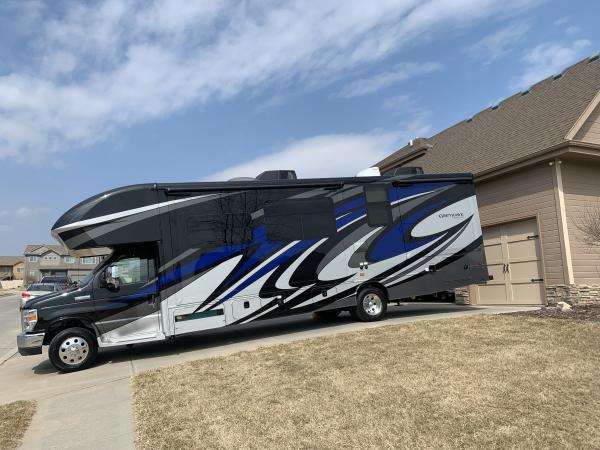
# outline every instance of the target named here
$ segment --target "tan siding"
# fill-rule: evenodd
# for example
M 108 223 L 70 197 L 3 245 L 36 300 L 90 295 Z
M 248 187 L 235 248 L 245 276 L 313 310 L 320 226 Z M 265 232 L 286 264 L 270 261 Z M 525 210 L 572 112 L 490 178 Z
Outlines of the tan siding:
M 600 144 L 600 105 L 592 113 L 588 118 L 576 135 L 574 139 L 578 140 L 598 144 Z
M 487 225 L 506 222 L 539 215 L 539 224 L 541 235 L 541 243 L 546 284 L 559 284 L 564 282 L 564 274 L 553 180 L 553 168 L 544 163 L 528 169 L 477 184 L 476 191 L 482 225 Z
M 581 284 L 600 284 L 600 248 L 592 248 L 583 242 L 581 231 L 577 228 L 577 224 L 584 216 L 586 208 L 600 206 L 600 164 L 586 163 L 579 163 L 567 161 L 563 161 L 562 167 L 565 202 L 575 282 Z

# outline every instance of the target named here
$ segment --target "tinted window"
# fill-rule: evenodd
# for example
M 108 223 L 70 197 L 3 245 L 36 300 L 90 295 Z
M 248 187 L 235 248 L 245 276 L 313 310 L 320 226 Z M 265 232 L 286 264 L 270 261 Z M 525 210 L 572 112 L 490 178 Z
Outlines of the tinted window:
M 110 264 L 105 271 L 107 279 L 111 277 L 116 278 L 119 282 L 120 285 L 143 283 L 153 279 L 155 275 L 154 270 L 154 260 L 152 259 L 141 258 L 136 256 L 122 258 Z
M 27 289 L 30 291 L 54 291 L 54 285 L 52 284 L 33 284 Z
M 237 244 L 251 241 L 252 237 L 252 231 L 250 226 L 251 218 L 248 213 L 239 213 L 235 214 L 223 214 L 211 216 L 203 215 L 188 216 L 185 225 L 188 246 L 200 248 Z
M 285 241 L 317 239 L 334 235 L 336 231 L 333 203 L 330 198 L 323 198 L 295 199 L 286 199 L 269 202 L 264 207 L 267 236 L 270 241 Z
M 392 223 L 392 217 L 388 194 L 388 186 L 384 184 L 375 184 L 371 185 L 367 185 L 364 187 L 367 209 L 367 221 L 370 226 L 378 227 L 381 226 L 386 226 Z

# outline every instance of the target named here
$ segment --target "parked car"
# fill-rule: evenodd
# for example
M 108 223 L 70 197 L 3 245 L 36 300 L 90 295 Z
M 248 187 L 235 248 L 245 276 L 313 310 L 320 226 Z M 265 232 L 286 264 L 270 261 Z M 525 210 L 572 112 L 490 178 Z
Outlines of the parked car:
M 65 276 L 43 276 L 40 282 L 42 284 L 61 284 L 64 289 L 75 286 L 77 283 L 72 281 L 71 277 Z
M 30 285 L 26 291 L 22 293 L 21 305 L 24 305 L 26 301 L 39 296 L 45 295 L 50 293 L 59 292 L 65 289 L 62 283 L 35 283 Z

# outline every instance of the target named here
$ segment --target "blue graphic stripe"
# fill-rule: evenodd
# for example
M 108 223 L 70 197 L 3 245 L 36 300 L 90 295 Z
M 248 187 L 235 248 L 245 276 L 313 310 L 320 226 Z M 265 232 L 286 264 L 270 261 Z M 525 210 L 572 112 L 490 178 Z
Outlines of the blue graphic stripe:
M 272 270 L 274 268 L 284 263 L 285 261 L 303 251 L 318 241 L 316 240 L 306 240 L 298 243 L 271 261 L 242 283 L 211 307 L 213 308 L 231 298 Z
M 341 205 L 335 208 L 335 212 L 336 216 L 343 213 L 347 212 L 359 207 L 364 206 L 365 202 L 364 196 L 360 196 L 360 197 L 347 203 Z

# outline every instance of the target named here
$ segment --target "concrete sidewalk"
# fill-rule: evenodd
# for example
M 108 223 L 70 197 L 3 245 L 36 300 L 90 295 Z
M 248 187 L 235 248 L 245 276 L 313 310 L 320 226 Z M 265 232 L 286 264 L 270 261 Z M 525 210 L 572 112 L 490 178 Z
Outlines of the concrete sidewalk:
M 22 448 L 29 449 L 111 448 L 116 449 L 134 448 L 134 435 L 131 408 L 130 377 L 141 371 L 197 359 L 226 355 L 241 351 L 313 337 L 323 336 L 375 327 L 477 314 L 493 314 L 531 309 L 523 307 L 467 307 L 448 304 L 411 304 L 390 308 L 387 320 L 373 323 L 354 322 L 345 314 L 332 324 L 314 320 L 308 314 L 259 323 L 255 323 L 197 333 L 179 338 L 173 343 L 164 342 L 139 345 L 130 349 L 118 348 L 102 350 L 99 354 L 97 364 L 89 370 L 68 374 L 57 374 L 44 355 L 25 357 L 15 356 L 0 366 L 0 404 L 22 399 L 34 399 L 38 401 L 38 410 L 26 435 Z

